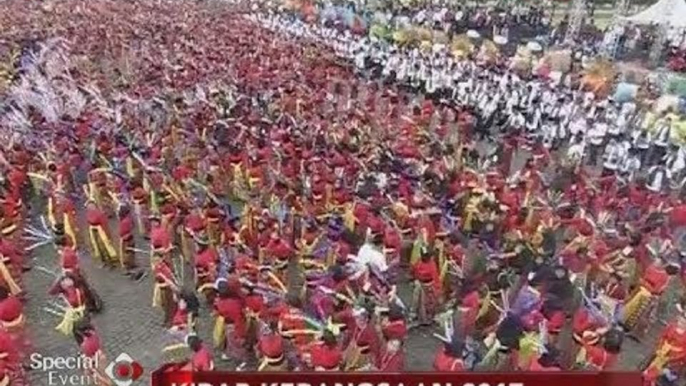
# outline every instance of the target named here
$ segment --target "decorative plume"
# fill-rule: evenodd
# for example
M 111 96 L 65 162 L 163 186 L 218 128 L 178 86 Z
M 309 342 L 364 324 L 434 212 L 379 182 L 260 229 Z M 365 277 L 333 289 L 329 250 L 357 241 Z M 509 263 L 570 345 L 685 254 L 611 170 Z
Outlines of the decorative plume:
M 433 336 L 446 343 L 452 343 L 455 336 L 454 331 L 453 311 L 452 310 L 439 315 L 442 322 L 443 330 L 443 334 L 434 333 Z
M 27 141 L 31 139 L 32 127 L 27 117 L 27 112 L 33 110 L 48 123 L 55 123 L 66 117 L 73 119 L 81 115 L 87 104 L 87 100 L 69 72 L 70 62 L 66 54 L 68 48 L 63 40 L 53 39 L 41 45 L 39 51 L 27 54 L 23 66 L 23 75 L 8 92 L 7 96 L 8 104 L 14 107 L 0 115 L 0 121 L 4 122 L 11 132 L 21 134 Z
M 31 251 L 35 249 L 51 243 L 54 241 L 55 237 L 48 225 L 45 217 L 41 216 L 40 220 L 41 220 L 39 227 L 35 227 L 30 225 L 25 226 L 25 231 L 27 234 L 24 238 L 28 241 L 34 243 L 27 247 L 26 248 L 27 251 Z

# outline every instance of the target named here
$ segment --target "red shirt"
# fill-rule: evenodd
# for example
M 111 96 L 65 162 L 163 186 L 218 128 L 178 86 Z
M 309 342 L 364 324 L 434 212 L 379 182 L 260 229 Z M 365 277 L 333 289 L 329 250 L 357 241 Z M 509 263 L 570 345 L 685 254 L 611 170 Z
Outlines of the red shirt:
M 95 208 L 88 208 L 86 211 L 86 217 L 87 221 L 90 226 L 100 226 L 105 227 L 108 223 L 106 215 L 99 209 Z
M 438 269 L 435 262 L 431 261 L 424 262 L 419 260 L 412 268 L 412 273 L 415 279 L 423 283 L 432 283 L 434 290 L 438 293 L 441 289 L 441 283 L 439 277 Z
M 128 215 L 121 219 L 120 218 L 119 227 L 119 232 L 121 239 L 125 240 L 129 240 L 133 236 L 134 222 L 132 216 Z
M 193 175 L 193 170 L 188 167 L 184 165 L 180 165 L 173 170 L 172 175 L 175 180 L 180 182 L 185 180 L 189 178 Z
M 63 270 L 68 271 L 77 272 L 79 269 L 79 262 L 78 255 L 74 249 L 70 247 L 64 247 L 61 252 L 61 265 Z
M 23 311 L 23 306 L 20 300 L 13 296 L 10 296 L 4 300 L 0 301 L 0 321 L 5 322 L 11 322 L 16 320 L 22 315 Z
M 4 330 L 0 330 L 0 353 L 6 353 L 9 355 L 3 359 L 5 360 L 0 361 L 0 365 L 7 365 L 9 361 L 9 363 L 15 364 L 19 359 L 19 353 L 16 345 L 10 334 Z
M 208 349 L 203 345 L 202 345 L 200 349 L 192 355 L 191 360 L 191 367 L 192 371 L 209 371 L 213 370 L 213 364 L 212 355 Z
M 207 247 L 207 248 L 195 255 L 195 265 L 196 269 L 208 271 L 212 271 L 216 265 L 216 264 L 219 259 L 217 252 L 213 248 Z
M 377 355 L 379 351 L 379 339 L 377 335 L 374 327 L 372 324 L 368 324 L 364 329 L 360 329 L 357 325 L 353 334 L 353 339 L 355 343 L 358 347 L 364 351 L 368 351 L 373 357 Z
M 157 283 L 164 283 L 168 281 L 173 281 L 174 275 L 171 269 L 167 263 L 163 261 L 158 261 L 155 265 L 153 270 L 155 277 Z
M 316 344 L 311 351 L 311 357 L 312 365 L 315 369 L 320 368 L 331 370 L 337 369 L 341 364 L 343 357 L 339 347 L 330 347 L 324 344 Z
M 560 311 L 555 311 L 547 318 L 548 324 L 547 323 L 548 329 L 551 333 L 559 333 L 564 325 L 566 318 L 564 312 Z
M 89 358 L 93 358 L 101 349 L 101 345 L 99 337 L 95 332 L 91 331 L 91 333 L 85 337 L 80 346 L 82 354 Z
M 655 295 L 658 295 L 664 292 L 668 283 L 669 279 L 669 275 L 665 271 L 665 270 L 654 265 L 650 265 L 647 269 L 643 276 L 641 283 L 645 285 L 650 292 Z
M 463 321 L 461 324 L 462 332 L 467 334 L 471 333 L 477 319 L 480 307 L 480 297 L 478 291 L 472 291 L 464 297 L 461 301 L 460 308 L 462 308 L 463 316 L 462 315 Z
M 72 287 L 65 289 L 61 287 L 58 281 L 49 291 L 49 295 L 62 295 L 66 300 L 71 307 L 76 308 L 85 305 L 85 298 L 81 290 Z
M 18 265 L 22 265 L 23 259 L 22 255 L 20 251 L 13 243 L 6 239 L 0 239 L 0 255 L 4 256 L 8 258 L 12 264 Z
M 279 260 L 286 260 L 290 258 L 293 253 L 290 245 L 280 238 L 270 238 L 265 248 L 265 251 L 269 257 L 273 257 Z
M 433 365 L 434 370 L 441 372 L 459 372 L 464 370 L 464 365 L 462 360 L 457 358 L 452 357 L 446 354 L 445 350 L 441 349 L 435 357 Z
M 9 174 L 8 178 L 12 186 L 17 187 L 21 187 L 26 181 L 27 175 L 23 170 L 16 168 L 12 168 L 12 169 Z
M 215 300 L 214 307 L 218 315 L 224 318 L 226 324 L 231 324 L 234 326 L 236 334 L 241 337 L 245 335 L 246 331 L 246 325 L 245 316 L 243 310 L 243 303 L 240 299 L 232 298 L 219 298 Z
M 262 295 L 256 294 L 247 295 L 244 299 L 245 307 L 252 312 L 257 314 L 261 313 L 264 307 L 264 299 Z
M 574 273 L 580 273 L 585 271 L 587 264 L 583 257 L 579 256 L 579 254 L 573 251 L 565 251 L 562 255 L 562 262 L 565 267 Z
M 602 327 L 602 324 L 589 313 L 587 309 L 582 307 L 574 314 L 572 322 L 572 326 L 574 334 L 583 335 L 584 332 L 589 331 L 593 331 L 597 329 Z
M 187 310 L 183 309 L 181 309 L 177 307 L 176 311 L 173 316 L 172 319 L 172 326 L 183 328 L 187 328 L 188 326 L 188 317 L 189 315 Z
M 260 338 L 258 344 L 258 351 L 262 356 L 274 359 L 281 357 L 284 353 L 284 338 L 277 334 L 273 333 L 271 334 L 265 335 Z
M 615 363 L 617 359 L 617 355 L 609 353 L 603 348 L 597 345 L 595 346 L 585 346 L 586 354 L 586 359 L 588 363 L 601 370 L 603 370 L 612 367 Z
M 189 215 L 185 217 L 185 226 L 191 231 L 197 233 L 201 231 L 205 228 L 205 224 L 204 219 L 199 215 L 194 213 Z
M 673 361 L 679 361 L 681 362 L 686 361 L 686 329 L 680 330 L 675 322 L 666 327 L 660 338 L 658 347 L 667 342 L 671 346 L 675 347 L 677 351 L 670 352 L 670 359 Z
M 390 372 L 399 372 L 404 371 L 405 367 L 405 356 L 403 351 L 400 350 L 394 353 L 389 353 L 385 352 L 382 354 L 377 362 L 377 368 L 379 371 Z
M 166 229 L 162 226 L 158 226 L 151 229 L 150 234 L 150 238 L 152 246 L 156 249 L 165 249 L 171 247 L 171 239 Z

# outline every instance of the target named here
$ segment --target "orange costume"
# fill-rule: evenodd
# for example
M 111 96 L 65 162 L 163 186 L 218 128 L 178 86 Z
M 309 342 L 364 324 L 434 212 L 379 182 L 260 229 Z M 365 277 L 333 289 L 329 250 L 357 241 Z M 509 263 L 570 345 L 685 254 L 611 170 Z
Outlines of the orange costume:
M 678 323 L 670 323 L 666 328 L 659 339 L 656 352 L 654 357 L 650 364 L 645 371 L 644 376 L 647 378 L 656 378 L 661 374 L 663 369 L 676 367 L 681 369 L 686 363 L 686 329 Z

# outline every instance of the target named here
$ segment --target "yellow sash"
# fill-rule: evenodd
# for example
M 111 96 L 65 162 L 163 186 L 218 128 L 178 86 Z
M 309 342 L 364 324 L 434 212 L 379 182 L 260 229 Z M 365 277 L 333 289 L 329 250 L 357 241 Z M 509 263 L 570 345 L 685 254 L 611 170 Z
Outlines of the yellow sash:
M 14 280 L 1 256 L 0 257 L 0 275 L 8 285 L 12 295 L 16 295 L 22 291 L 18 284 Z
M 345 227 L 351 232 L 355 230 L 355 226 L 356 220 L 354 213 L 354 203 L 349 203 L 345 205 L 345 210 L 343 214 L 343 219 Z
M 215 323 L 213 331 L 213 340 L 215 348 L 222 347 L 226 339 L 225 334 L 225 318 L 219 315 L 215 318 Z
M 60 323 L 55 329 L 59 331 L 63 334 L 69 336 L 73 334 L 73 327 L 76 321 L 82 318 L 85 314 L 85 306 L 81 306 L 76 308 L 68 307 L 65 311 L 64 317 Z
M 153 290 L 153 301 L 152 305 L 157 308 L 162 307 L 162 289 L 168 287 L 168 284 L 155 282 L 155 284 Z
M 126 160 L 126 170 L 129 177 L 133 178 L 135 175 L 134 167 L 133 163 L 133 159 L 131 157 L 127 157 Z
M 478 320 L 486 315 L 489 310 L 491 306 L 491 294 L 492 293 L 488 292 L 487 293 L 483 300 L 481 304 L 477 315 L 476 320 Z
M 272 358 L 266 357 L 262 358 L 258 367 L 257 371 L 262 372 L 284 371 L 283 364 L 284 358 L 285 357 L 281 356 L 277 358 Z M 277 364 L 281 363 L 281 365 Z
M 92 248 L 94 252 L 98 258 L 102 259 L 106 256 L 102 256 L 98 244 L 98 237 L 103 246 L 107 254 L 109 259 L 115 259 L 117 256 L 116 250 L 112 244 L 107 234 L 102 226 L 90 226 L 89 230 L 89 234 Z
M 53 227 L 57 224 L 54 211 L 54 199 L 51 197 L 48 198 L 47 209 L 48 219 L 51 226 Z
M 70 216 L 64 212 L 63 217 L 64 215 L 64 221 L 65 233 L 71 240 L 72 244 L 75 249 L 77 249 L 77 241 L 75 228 L 72 223 Z
M 364 356 L 362 353 L 362 349 L 354 342 L 352 342 L 345 354 L 345 366 L 344 370 L 347 371 L 355 370 L 363 365 L 362 361 Z
M 17 226 L 16 224 L 12 224 L 8 226 L 4 228 L 3 228 L 1 233 L 4 235 L 9 235 L 13 233 L 17 228 Z

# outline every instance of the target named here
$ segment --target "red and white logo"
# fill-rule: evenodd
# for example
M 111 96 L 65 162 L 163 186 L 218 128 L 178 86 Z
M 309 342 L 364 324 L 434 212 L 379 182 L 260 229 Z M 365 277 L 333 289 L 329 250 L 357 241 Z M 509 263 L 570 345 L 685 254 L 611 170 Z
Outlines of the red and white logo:
M 117 386 L 130 386 L 135 381 L 141 377 L 143 373 L 143 367 L 127 354 L 126 353 L 122 353 L 113 361 L 109 363 L 105 370 L 105 372 L 113 381 Z

